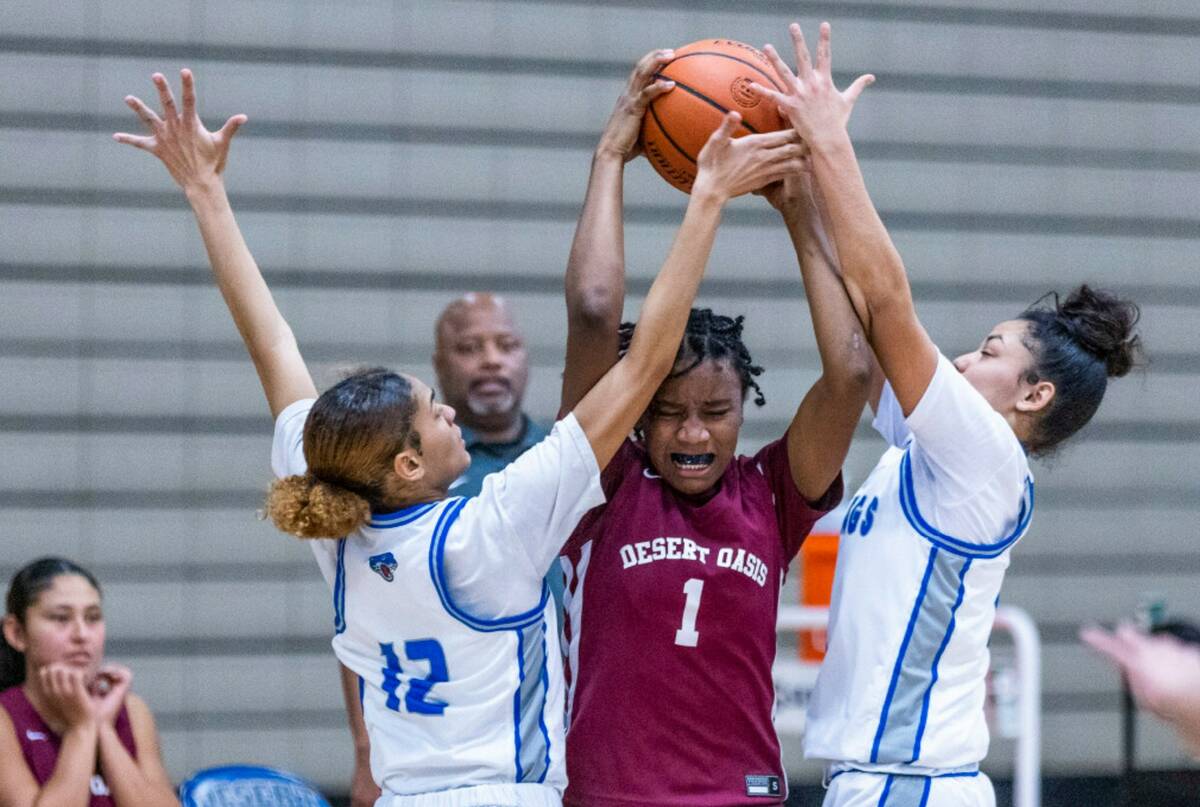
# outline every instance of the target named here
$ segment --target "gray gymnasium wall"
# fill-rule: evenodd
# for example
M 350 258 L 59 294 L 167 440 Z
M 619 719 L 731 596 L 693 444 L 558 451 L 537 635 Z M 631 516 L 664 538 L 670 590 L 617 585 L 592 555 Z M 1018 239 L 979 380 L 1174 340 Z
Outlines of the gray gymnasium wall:
M 455 292 L 473 287 L 505 289 L 526 329 L 534 365 L 529 408 L 543 418 L 553 413 L 565 323 L 559 284 L 593 143 L 632 62 L 646 50 L 712 36 L 783 43 L 787 21 L 833 19 L 840 80 L 870 69 L 880 77 L 856 110 L 853 128 L 871 190 L 908 263 L 922 316 L 938 343 L 953 356 L 1046 290 L 1089 279 L 1140 299 L 1153 367 L 1116 385 L 1087 435 L 1038 472 L 1039 508 L 1032 533 L 1017 552 L 1003 599 L 1032 611 L 1045 643 L 1045 766 L 1054 773 L 1115 771 L 1119 753 L 1116 679 L 1075 643 L 1078 623 L 1131 614 L 1143 592 L 1161 592 L 1173 610 L 1199 616 L 1197 359 L 1194 353 L 1200 225 L 1194 202 L 1200 176 L 1200 16 L 1190 0 L 1133 4 L 1111 0 L 998 0 L 986 10 L 972 3 L 613 2 L 172 0 L 44 2 L 0 1 L 0 374 L 0 572 L 47 551 L 91 563 L 106 583 L 112 655 L 134 666 L 138 688 L 157 710 L 171 774 L 229 760 L 279 763 L 340 789 L 350 758 L 330 652 L 330 597 L 303 548 L 255 519 L 268 476 L 269 421 L 253 374 L 209 277 L 192 220 L 164 171 L 150 157 L 110 142 L 109 132 L 135 126 L 122 95 L 153 96 L 149 72 L 195 68 L 205 120 L 214 126 L 236 111 L 251 115 L 230 160 L 229 183 L 242 226 L 305 350 L 325 381 L 341 362 L 387 362 L 427 376 L 433 316 Z M 778 434 L 816 371 L 813 339 L 786 235 L 759 199 L 734 203 L 717 244 L 703 301 L 748 315 L 748 342 L 766 367 L 767 408 L 748 413 L 745 451 Z M 641 162 L 630 168 L 627 186 L 631 313 L 665 252 L 685 201 Z M 882 448 L 865 430 L 846 463 L 850 480 L 862 479 Z M 1143 760 L 1173 766 L 1182 761 L 1163 731 L 1151 731 Z M 1008 771 L 1012 748 L 997 741 L 990 770 Z

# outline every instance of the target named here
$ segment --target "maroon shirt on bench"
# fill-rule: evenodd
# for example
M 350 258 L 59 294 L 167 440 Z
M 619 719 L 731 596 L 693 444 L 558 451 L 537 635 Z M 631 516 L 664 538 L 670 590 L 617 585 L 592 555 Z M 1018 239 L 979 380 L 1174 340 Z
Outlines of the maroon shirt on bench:
M 698 807 L 783 803 L 788 791 L 772 718 L 775 694 L 772 676 L 779 595 L 788 564 L 818 518 L 838 503 L 843 492 L 840 475 L 819 502 L 809 505 L 794 486 L 784 439 L 767 445 L 755 457 L 734 457 L 720 480 L 718 492 L 701 504 L 677 493 L 654 473 L 643 446 L 628 440 L 601 476 L 608 503 L 588 512 L 564 548 L 568 648 L 567 806 L 596 807 L 663 805 Z
M 53 776 L 61 744 L 61 737 L 53 732 L 34 708 L 26 696 L 22 687 L 18 685 L 0 692 L 0 705 L 8 714 L 11 720 L 28 767 L 39 785 L 43 785 Z M 116 807 L 102 776 L 98 773 L 91 779 L 89 807 Z M 133 758 L 137 758 L 136 746 L 126 708 L 122 706 L 115 723 L 115 728 L 122 743 Z

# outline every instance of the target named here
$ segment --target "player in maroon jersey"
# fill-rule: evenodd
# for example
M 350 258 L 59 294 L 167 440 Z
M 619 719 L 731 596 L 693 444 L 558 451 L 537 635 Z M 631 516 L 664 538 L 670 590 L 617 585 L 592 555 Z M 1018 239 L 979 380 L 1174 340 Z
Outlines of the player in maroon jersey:
M 693 309 L 673 373 L 660 388 L 638 427 L 602 475 L 607 504 L 588 513 L 564 549 L 569 667 L 566 805 L 604 806 L 782 804 L 787 791 L 773 718 L 777 603 L 787 565 L 816 520 L 842 498 L 840 469 L 868 393 L 872 363 L 861 329 L 834 268 L 836 261 L 806 174 L 762 192 L 783 217 L 797 252 L 819 348 L 823 374 L 806 394 L 785 434 L 752 457 L 735 456 L 745 397 L 751 388 L 762 405 L 757 368 L 741 338 L 741 320 Z M 568 341 L 562 408 L 567 412 L 618 358 L 633 329 L 619 324 L 624 292 L 622 197 L 623 164 L 639 154 L 638 129 L 647 101 L 672 89 L 653 75 L 671 53 L 651 52 L 636 66 L 598 145 L 567 271 Z
M 146 704 L 130 692 L 131 673 L 123 667 L 104 663 L 105 625 L 98 582 L 91 574 L 73 562 L 59 558 L 42 558 L 26 565 L 14 575 L 7 597 L 0 651 L 0 807 L 28 807 L 34 804 L 68 804 L 92 807 L 124 807 L 135 804 L 156 807 L 179 807 L 162 763 L 154 721 Z

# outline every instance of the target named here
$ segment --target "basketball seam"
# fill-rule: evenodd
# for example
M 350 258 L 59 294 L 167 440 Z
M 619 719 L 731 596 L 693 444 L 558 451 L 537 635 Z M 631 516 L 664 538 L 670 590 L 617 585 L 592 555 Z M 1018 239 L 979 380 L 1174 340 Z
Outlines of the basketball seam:
M 656 74 L 656 78 L 661 77 L 675 82 L 676 86 L 720 111 L 723 115 L 727 115 L 731 110 L 698 90 L 680 81 Z M 743 119 L 739 124 L 752 133 L 757 134 L 759 133 L 757 129 Z M 658 119 L 657 115 L 655 115 L 655 120 L 663 130 L 666 135 L 666 130 Z M 674 144 L 674 140 L 670 141 Z M 696 162 L 693 158 L 692 162 Z M 669 135 L 666 136 L 670 139 Z
M 668 65 L 677 61 L 694 56 L 708 55 L 729 59 L 740 63 L 754 70 L 764 76 L 777 91 L 782 92 L 784 91 L 768 73 L 760 67 L 751 62 L 735 56 L 723 53 L 710 51 L 697 51 L 680 56 L 673 60 Z
M 651 114 L 661 133 L 672 146 L 683 156 L 693 164 L 697 164 L 697 160 L 690 156 L 671 136 L 664 125 L 661 122 L 654 107 L 654 103 L 652 101 L 648 107 Z

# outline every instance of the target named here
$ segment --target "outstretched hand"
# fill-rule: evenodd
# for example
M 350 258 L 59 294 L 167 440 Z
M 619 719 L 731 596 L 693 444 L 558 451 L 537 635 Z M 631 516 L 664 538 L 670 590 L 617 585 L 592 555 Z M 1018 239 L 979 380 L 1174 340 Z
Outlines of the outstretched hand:
M 794 74 L 771 44 L 766 45 L 763 50 L 783 86 L 784 92 L 756 83 L 751 84 L 751 90 L 760 97 L 774 102 L 782 114 L 811 146 L 844 132 L 854 104 L 863 90 L 875 81 L 873 74 L 860 75 L 845 91 L 839 91 L 833 83 L 831 61 L 830 25 L 826 22 L 821 24 L 815 64 L 811 58 L 799 25 L 794 23 L 788 26 L 795 50 L 797 69 Z
M 1190 713 L 1194 719 L 1200 719 L 1200 648 L 1186 644 L 1169 635 L 1149 636 L 1124 623 L 1111 633 L 1097 627 L 1085 627 L 1079 634 L 1083 642 L 1115 664 L 1127 678 L 1131 691 L 1140 705 L 1166 720 L 1177 720 Z
M 668 49 L 652 51 L 641 58 L 631 73 L 625 90 L 619 99 L 606 125 L 597 149 L 597 153 L 618 156 L 626 163 L 641 154 L 640 131 L 643 117 L 650 102 L 674 88 L 674 82 L 664 79 L 654 79 L 657 71 L 674 59 L 674 52 Z
M 185 190 L 217 181 L 225 166 L 231 141 L 238 129 L 248 118 L 243 114 L 231 116 L 219 130 L 212 132 L 205 129 L 197 113 L 194 79 L 190 70 L 184 69 L 180 72 L 182 89 L 182 110 L 178 109 L 167 80 L 160 72 L 151 77 L 157 89 L 162 109 L 162 117 L 134 95 L 126 96 L 125 102 L 139 117 L 151 134 L 143 136 L 126 133 L 113 134 L 115 140 L 149 152 L 161 160 L 175 181 Z
M 691 195 L 714 194 L 723 200 L 754 191 L 802 170 L 804 149 L 796 132 L 789 130 L 732 137 L 742 119 L 738 112 L 729 112 L 701 150 L 697 158 L 698 172 Z

